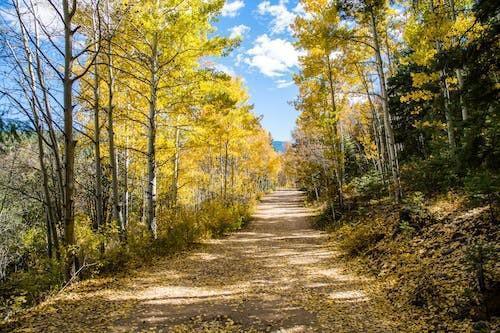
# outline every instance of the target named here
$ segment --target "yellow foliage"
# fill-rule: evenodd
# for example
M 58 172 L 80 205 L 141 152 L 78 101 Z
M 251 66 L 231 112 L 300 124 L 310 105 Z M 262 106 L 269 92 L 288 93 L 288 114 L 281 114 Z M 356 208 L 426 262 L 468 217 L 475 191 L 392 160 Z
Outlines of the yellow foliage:
M 400 97 L 400 102 L 405 103 L 411 101 L 422 101 L 431 100 L 434 98 L 434 94 L 427 90 L 415 90 L 405 95 Z

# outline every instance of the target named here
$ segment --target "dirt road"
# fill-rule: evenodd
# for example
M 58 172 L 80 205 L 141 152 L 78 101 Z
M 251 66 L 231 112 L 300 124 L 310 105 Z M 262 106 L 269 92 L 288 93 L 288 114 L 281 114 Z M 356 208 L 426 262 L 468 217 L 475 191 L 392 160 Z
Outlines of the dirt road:
M 310 221 L 315 212 L 304 207 L 302 194 L 297 191 L 278 191 L 265 197 L 259 205 L 249 227 L 224 239 L 212 240 L 195 250 L 177 257 L 163 260 L 153 267 L 143 269 L 129 277 L 84 283 L 61 296 L 45 304 L 32 315 L 25 318 L 18 331 L 53 332 L 139 332 L 145 331 L 168 332 L 395 332 L 393 320 L 388 317 L 386 307 L 373 299 L 370 293 L 370 281 L 349 273 L 338 257 L 337 253 L 329 247 L 326 234 L 310 228 Z

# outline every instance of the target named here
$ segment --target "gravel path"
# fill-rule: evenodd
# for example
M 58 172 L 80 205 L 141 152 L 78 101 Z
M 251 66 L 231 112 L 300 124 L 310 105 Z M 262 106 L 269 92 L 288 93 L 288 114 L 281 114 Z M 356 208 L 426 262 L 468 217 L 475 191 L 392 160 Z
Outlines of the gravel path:
M 210 240 L 194 251 L 161 261 L 152 267 L 142 269 L 130 276 L 112 280 L 100 279 L 84 283 L 39 307 L 24 319 L 17 331 L 52 332 L 325 332 L 399 332 L 385 305 L 371 296 L 370 281 L 350 273 L 327 242 L 327 234 L 310 228 L 313 211 L 304 207 L 302 194 L 297 191 L 277 191 L 262 200 L 249 227 L 224 239 Z

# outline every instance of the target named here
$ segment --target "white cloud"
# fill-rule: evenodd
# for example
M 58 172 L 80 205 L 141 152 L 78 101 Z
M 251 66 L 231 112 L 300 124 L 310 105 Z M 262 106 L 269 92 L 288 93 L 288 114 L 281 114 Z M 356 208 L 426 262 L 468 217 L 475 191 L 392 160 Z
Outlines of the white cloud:
M 293 85 L 294 83 L 293 81 L 285 80 L 281 80 L 281 79 L 274 82 L 277 84 L 277 88 L 286 88 Z
M 236 74 L 233 68 L 230 67 L 222 64 L 214 64 L 213 68 L 218 71 L 226 73 L 228 75 L 233 76 L 231 77 L 236 77 Z
M 281 33 L 288 30 L 289 31 L 291 30 L 290 25 L 293 23 L 296 16 L 295 14 L 289 11 L 286 5 L 289 0 L 280 0 L 278 4 L 272 5 L 270 1 L 267 0 L 262 2 L 258 5 L 258 13 L 261 15 L 269 15 L 273 18 L 271 22 L 271 33 Z
M 265 0 L 260 3 L 257 8 L 259 15 L 263 16 L 268 15 L 272 17 L 271 24 L 271 31 L 273 34 L 282 33 L 286 31 L 292 32 L 291 25 L 294 21 L 297 16 L 301 16 L 306 17 L 310 15 L 305 12 L 304 6 L 300 2 L 291 10 L 287 9 L 288 0 L 281 0 L 276 4 L 272 5 L 270 0 Z
M 243 54 L 239 53 L 236 56 L 236 60 L 235 65 L 238 66 L 243 62 L 244 62 L 245 58 L 245 56 Z
M 229 29 L 230 33 L 230 38 L 242 38 L 246 33 L 250 31 L 250 27 L 249 27 L 245 25 L 237 25 L 239 26 L 235 26 Z
M 305 9 L 302 3 L 302 2 L 299 1 L 296 6 L 293 10 L 293 12 L 294 12 L 298 15 L 304 15 L 306 14 Z
M 20 11 L 23 22 L 30 33 L 34 33 L 35 29 L 35 25 L 41 26 L 44 28 L 39 27 L 40 38 L 45 39 L 47 34 L 54 38 L 58 37 L 62 34 L 64 26 L 57 12 L 48 0 L 33 0 L 28 7 L 27 2 L 20 1 L 19 6 Z M 0 12 L 0 16 L 8 22 L 17 28 L 19 27 L 18 20 L 14 7 Z
M 241 0 L 235 0 L 233 1 L 227 1 L 224 5 L 222 9 L 221 14 L 222 16 L 231 17 L 236 17 L 238 14 L 239 10 L 243 8 L 246 4 Z
M 246 56 L 244 60 L 250 67 L 258 68 L 261 73 L 269 77 L 279 77 L 289 73 L 291 69 L 299 65 L 298 58 L 301 54 L 299 50 L 295 49 L 291 42 L 283 39 L 272 39 L 265 34 L 258 37 L 255 41 L 253 47 L 246 52 Z
M 312 16 L 311 14 L 306 12 L 305 8 L 302 3 L 303 2 L 298 2 L 298 3 L 294 9 L 293 10 L 293 11 L 297 16 L 304 17 L 311 20 Z

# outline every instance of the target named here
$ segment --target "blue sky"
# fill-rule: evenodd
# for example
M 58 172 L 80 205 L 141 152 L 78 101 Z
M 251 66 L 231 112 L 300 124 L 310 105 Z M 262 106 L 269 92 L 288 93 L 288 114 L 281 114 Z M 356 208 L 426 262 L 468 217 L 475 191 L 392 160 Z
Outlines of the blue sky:
M 234 37 L 239 36 L 243 39 L 241 45 L 231 53 L 228 57 L 216 60 L 218 69 L 243 78 L 250 94 L 250 103 L 255 106 L 254 113 L 263 116 L 262 124 L 272 135 L 275 140 L 289 141 L 298 113 L 289 103 L 295 99 L 298 91 L 292 81 L 292 74 L 298 70 L 298 60 L 299 52 L 292 46 L 293 40 L 290 25 L 297 15 L 304 15 L 298 0 L 227 0 L 216 25 L 218 30 L 217 34 Z M 47 5 L 40 7 L 43 21 L 53 22 L 55 15 Z M 5 0 L 0 0 L 0 7 L 5 7 Z
M 250 101 L 255 107 L 255 114 L 264 116 L 262 123 L 265 128 L 270 131 L 275 140 L 290 140 L 293 127 L 298 114 L 289 103 L 294 100 L 298 90 L 292 82 L 292 75 L 297 69 L 299 52 L 292 47 L 293 38 L 289 27 L 296 15 L 302 15 L 303 11 L 297 0 L 227 0 L 217 26 L 219 34 L 235 37 L 241 35 L 242 41 L 240 47 L 233 51 L 231 55 L 218 61 L 218 69 L 243 78 L 248 88 L 250 96 Z

